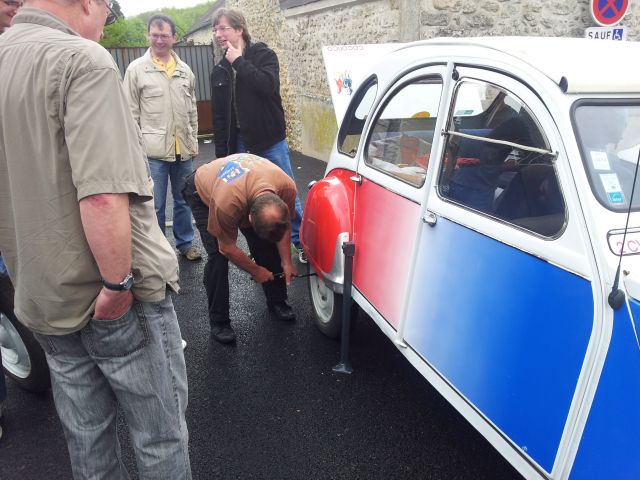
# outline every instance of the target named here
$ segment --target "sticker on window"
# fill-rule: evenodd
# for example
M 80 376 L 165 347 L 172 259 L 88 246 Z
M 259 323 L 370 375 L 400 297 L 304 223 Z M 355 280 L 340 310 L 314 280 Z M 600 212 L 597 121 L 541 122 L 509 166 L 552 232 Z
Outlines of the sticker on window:
M 609 171 L 611 170 L 608 158 L 607 153 L 602 151 L 591 151 L 590 154 L 594 170 L 600 170 Z
M 231 161 L 222 168 L 218 174 L 218 176 L 224 183 L 228 184 L 236 180 L 242 176 L 250 170 L 243 167 L 238 163 Z
M 606 174 L 600 174 L 600 178 L 610 203 L 613 204 L 620 204 L 624 203 L 624 196 L 617 174 L 613 173 Z

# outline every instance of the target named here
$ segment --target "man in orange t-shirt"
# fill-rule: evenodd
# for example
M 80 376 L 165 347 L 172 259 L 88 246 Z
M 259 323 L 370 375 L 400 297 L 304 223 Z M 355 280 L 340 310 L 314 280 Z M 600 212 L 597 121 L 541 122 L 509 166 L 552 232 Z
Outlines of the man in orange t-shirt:
M 286 285 L 295 277 L 296 271 L 291 260 L 291 219 L 295 214 L 296 187 L 292 179 L 277 166 L 268 160 L 251 154 L 235 154 L 211 162 L 198 168 L 195 173 L 186 179 L 183 195 L 190 206 L 208 256 L 204 272 L 204 284 L 207 292 L 210 324 L 213 337 L 221 343 L 234 343 L 236 336 L 230 324 L 229 303 L 228 261 L 251 274 L 252 278 L 262 285 L 270 312 L 278 319 L 291 321 L 295 319 L 295 314 L 287 303 Z M 239 229 L 245 237 L 254 261 L 236 245 Z

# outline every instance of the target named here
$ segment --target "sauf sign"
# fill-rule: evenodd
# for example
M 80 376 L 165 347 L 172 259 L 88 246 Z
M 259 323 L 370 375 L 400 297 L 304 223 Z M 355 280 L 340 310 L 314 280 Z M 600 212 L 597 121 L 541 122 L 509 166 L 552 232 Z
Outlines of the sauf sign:
M 585 37 L 598 40 L 626 40 L 626 32 L 623 26 L 618 25 L 627 13 L 629 4 L 629 0 L 591 0 L 590 7 L 592 17 L 599 27 L 593 27 L 585 29 Z

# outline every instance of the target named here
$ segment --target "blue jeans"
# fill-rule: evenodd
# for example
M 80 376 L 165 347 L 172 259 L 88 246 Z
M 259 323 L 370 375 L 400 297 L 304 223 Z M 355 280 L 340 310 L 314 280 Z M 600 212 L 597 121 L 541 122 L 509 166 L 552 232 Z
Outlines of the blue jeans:
M 290 162 L 288 144 L 285 139 L 263 150 L 259 151 L 251 151 L 250 153 L 267 159 L 281 168 L 289 177 L 295 181 Z M 299 231 L 303 212 L 298 194 L 295 201 L 296 216 L 292 220 L 292 234 L 291 238 L 292 242 L 296 247 L 300 247 Z M 237 149 L 239 153 L 247 152 L 246 146 L 242 137 L 238 134 Z
M 181 335 L 171 298 L 168 292 L 165 299 L 157 303 L 134 302 L 131 309 L 118 320 L 92 320 L 78 332 L 60 336 L 34 334 L 44 349 L 50 367 L 54 400 L 66 437 L 74 479 L 129 479 L 121 459 L 120 448 L 116 431 L 116 413 L 119 408 L 126 419 L 135 453 L 140 479 L 192 479 L 188 451 L 188 434 L 185 418 L 188 397 L 186 369 L 181 342 Z
M 157 217 L 160 228 L 164 233 L 166 219 L 165 214 L 167 190 L 168 183 L 170 180 L 173 199 L 173 233 L 177 249 L 181 252 L 185 251 L 193 244 L 194 234 L 191 211 L 181 194 L 184 184 L 184 179 L 193 172 L 193 163 L 191 159 L 187 160 L 170 162 L 161 160 L 149 159 L 149 165 L 152 178 L 154 182 L 154 203 Z

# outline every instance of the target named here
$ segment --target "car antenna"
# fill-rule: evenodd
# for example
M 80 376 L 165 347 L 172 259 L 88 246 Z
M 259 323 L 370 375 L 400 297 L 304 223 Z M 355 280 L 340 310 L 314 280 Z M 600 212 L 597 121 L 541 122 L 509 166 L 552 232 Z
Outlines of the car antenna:
M 633 203 L 633 199 L 638 175 L 638 168 L 640 164 L 640 148 L 639 150 L 637 159 L 629 204 L 625 226 L 623 234 L 622 244 L 619 255 L 619 261 L 612 289 L 608 297 L 608 302 L 612 309 L 617 310 L 623 305 L 625 299 L 625 295 L 622 289 L 619 288 L 619 284 L 622 260 L 624 253 L 627 231 L 628 233 L 628 226 Z

